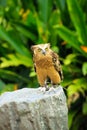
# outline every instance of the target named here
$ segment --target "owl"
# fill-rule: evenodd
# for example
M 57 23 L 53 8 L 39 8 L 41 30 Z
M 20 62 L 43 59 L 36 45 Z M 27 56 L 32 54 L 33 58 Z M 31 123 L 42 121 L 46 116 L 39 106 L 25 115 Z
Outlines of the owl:
M 52 86 L 59 84 L 60 84 L 60 83 L 63 79 L 63 75 L 61 65 L 59 60 L 59 56 L 54 52 L 52 51 L 50 47 L 50 43 L 45 43 L 47 44 L 40 44 L 31 46 L 31 48 L 33 52 L 33 58 L 35 71 L 37 75 L 38 83 L 39 81 L 40 86 L 45 88 L 45 90 L 48 90 L 49 89 L 47 84 L 48 84 L 49 79 L 50 80 L 50 84 L 52 84 Z

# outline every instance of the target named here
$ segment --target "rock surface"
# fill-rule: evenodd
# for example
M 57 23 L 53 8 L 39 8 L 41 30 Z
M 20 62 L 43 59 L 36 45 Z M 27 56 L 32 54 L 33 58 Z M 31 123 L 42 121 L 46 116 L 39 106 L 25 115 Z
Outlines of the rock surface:
M 63 90 L 61 86 L 59 86 L 59 87 L 52 91 L 51 92 L 47 91 L 45 93 L 40 91 L 39 89 L 26 88 L 12 92 L 7 92 L 1 95 L 0 98 L 0 130 L 68 130 L 68 111 L 66 103 L 66 98 L 64 94 Z

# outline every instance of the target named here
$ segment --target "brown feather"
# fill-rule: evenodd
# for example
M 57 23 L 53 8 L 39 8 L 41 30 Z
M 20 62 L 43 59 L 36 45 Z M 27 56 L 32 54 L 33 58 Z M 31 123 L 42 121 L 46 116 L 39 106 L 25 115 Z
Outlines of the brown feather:
M 63 74 L 61 65 L 59 60 L 59 56 L 55 53 L 53 51 L 51 52 L 52 58 L 52 60 L 54 64 L 55 69 L 56 69 L 59 74 L 61 78 L 62 81 L 63 79 Z
M 47 79 L 47 78 L 51 78 L 49 79 L 51 80 L 53 84 L 59 84 L 63 78 L 62 68 L 61 67 L 59 59 L 59 56 L 50 49 L 50 44 L 42 44 L 38 45 L 32 46 L 32 49 L 34 53 L 33 57 L 35 72 L 36 70 L 38 80 L 41 86 L 44 86 Z M 47 54 L 44 54 L 40 52 L 41 50 L 41 49 L 47 52 L 46 53 Z M 46 50 L 47 48 L 47 51 Z

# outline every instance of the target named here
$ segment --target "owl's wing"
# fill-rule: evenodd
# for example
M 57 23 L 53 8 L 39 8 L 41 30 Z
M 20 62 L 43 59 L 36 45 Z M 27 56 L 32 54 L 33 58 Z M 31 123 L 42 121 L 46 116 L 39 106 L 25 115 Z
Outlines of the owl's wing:
M 53 51 L 51 52 L 52 58 L 52 60 L 55 68 L 58 73 L 59 73 L 61 80 L 63 80 L 63 74 L 61 65 L 59 60 L 59 56 L 55 53 Z

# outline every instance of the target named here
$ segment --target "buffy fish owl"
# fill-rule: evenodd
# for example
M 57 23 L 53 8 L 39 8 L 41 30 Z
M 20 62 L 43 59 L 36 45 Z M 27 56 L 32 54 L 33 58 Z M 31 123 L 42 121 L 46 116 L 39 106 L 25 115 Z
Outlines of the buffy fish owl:
M 54 52 L 52 51 L 50 47 L 50 43 L 45 43 L 47 44 L 40 44 L 31 46 L 31 48 L 33 52 L 33 56 L 34 66 L 37 76 L 38 81 L 42 88 L 43 87 L 46 89 L 44 90 L 48 90 L 47 83 L 48 83 L 48 79 L 50 79 L 52 86 L 59 84 L 60 84 L 61 80 L 62 82 L 63 76 L 61 65 L 59 60 L 59 56 Z

